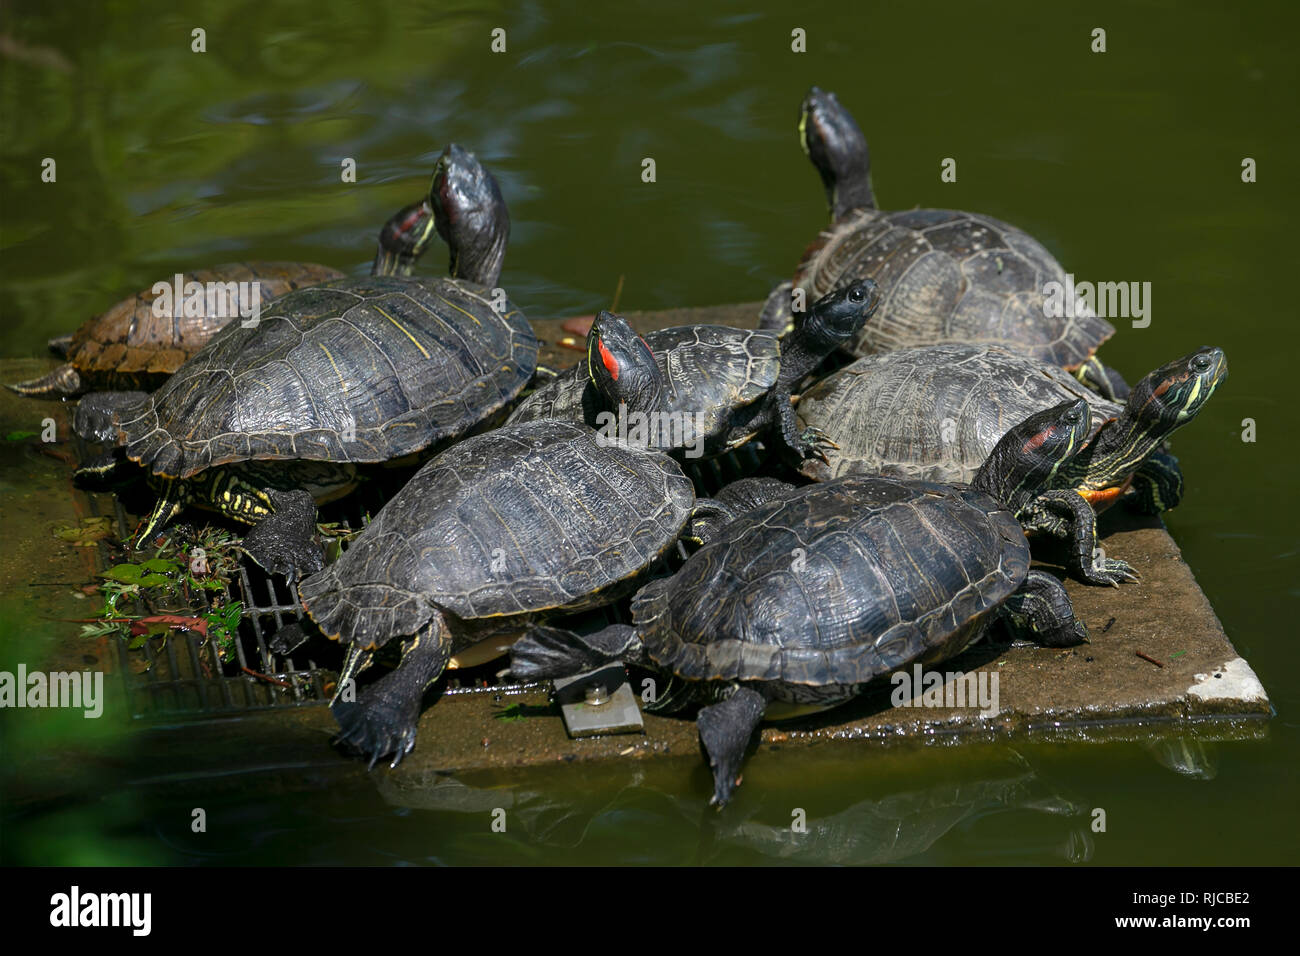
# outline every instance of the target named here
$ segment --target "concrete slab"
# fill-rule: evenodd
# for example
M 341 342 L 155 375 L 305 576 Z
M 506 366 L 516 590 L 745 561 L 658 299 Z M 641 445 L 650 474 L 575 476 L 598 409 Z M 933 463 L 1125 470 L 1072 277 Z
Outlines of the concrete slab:
M 968 707 L 892 706 L 889 687 L 833 712 L 762 730 L 762 749 L 850 740 L 897 744 L 1035 734 L 1083 740 L 1150 739 L 1187 735 L 1234 740 L 1262 736 L 1272 710 L 1263 687 L 1232 645 L 1175 544 L 1158 519 L 1139 518 L 1117 510 L 1104 515 L 1100 529 L 1106 554 L 1123 558 L 1139 569 L 1143 580 L 1112 590 L 1066 581 L 1075 609 L 1094 635 L 1091 645 L 1065 650 L 998 644 L 979 645 L 941 668 L 996 678 L 997 711 Z M 580 762 L 699 756 L 693 722 L 646 714 L 644 734 L 570 739 L 544 685 L 499 690 L 447 692 L 422 715 L 418 747 L 394 775 L 393 786 L 417 788 L 451 773 Z M 55 540 L 51 528 L 85 516 L 68 480 L 73 463 L 66 444 L 39 448 L 32 440 L 15 439 L 8 472 L 1 471 L 11 546 L 0 551 L 0 580 L 25 613 L 47 619 L 77 617 L 78 587 L 92 578 L 91 551 Z M 331 752 L 324 742 L 335 727 L 326 707 L 310 706 L 244 717 L 160 726 L 148 731 L 142 756 L 167 754 L 167 771 L 134 773 L 136 783 L 182 783 L 245 771 L 278 770 L 316 780 L 320 774 L 362 773 L 362 765 Z M 639 331 L 694 322 L 753 325 L 760 303 L 627 314 Z M 45 667 L 111 667 L 111 657 L 76 637 L 76 625 L 46 626 Z M 584 352 L 581 327 L 571 319 L 536 321 L 544 362 L 558 368 L 573 364 Z M 0 392 L 0 434 L 39 430 L 42 410 L 56 407 Z M 0 382 L 30 377 L 54 365 L 53 361 L 0 361 Z M 247 745 L 250 732 L 266 742 L 251 759 Z

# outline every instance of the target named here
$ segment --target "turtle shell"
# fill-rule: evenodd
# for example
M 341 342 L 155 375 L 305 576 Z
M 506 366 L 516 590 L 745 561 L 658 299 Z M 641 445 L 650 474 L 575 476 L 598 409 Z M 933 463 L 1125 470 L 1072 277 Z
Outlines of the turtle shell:
M 633 615 L 646 650 L 655 663 L 686 679 L 760 681 L 821 687 L 861 684 L 912 662 L 929 663 L 957 654 L 977 637 L 988 614 L 1024 583 L 1031 555 L 1021 526 L 1009 512 L 980 492 L 936 484 L 872 476 L 853 476 L 805 488 L 744 514 L 693 555 L 672 578 L 645 587 L 633 601 Z
M 394 635 L 415 633 L 432 615 L 435 605 L 463 620 L 530 614 L 550 609 L 582 609 L 613 600 L 676 541 L 695 503 L 694 489 L 677 464 L 664 454 L 599 445 L 594 431 L 566 421 L 540 421 L 507 426 L 459 442 L 428 462 L 381 510 L 336 563 L 300 584 L 300 594 L 309 613 L 327 635 L 364 647 L 379 646 Z
M 824 231 L 805 253 L 793 283 L 806 288 L 811 302 L 853 278 L 870 277 L 879 283 L 883 297 L 876 314 L 859 333 L 853 351 L 859 355 L 951 341 L 1012 345 L 1037 359 L 1068 368 L 1080 366 L 1115 330 L 1081 303 L 1075 303 L 1075 317 L 1048 317 L 1045 308 L 1045 283 L 1067 281 L 1063 269 L 1041 244 L 1017 228 L 990 217 L 949 210 L 918 209 L 898 212 L 858 210 Z
M 255 261 L 224 264 L 181 274 L 182 287 L 189 282 L 233 284 L 222 315 L 176 315 L 175 304 L 155 315 L 154 304 L 159 295 L 151 288 L 125 300 L 78 328 L 63 347 L 67 361 L 77 370 L 86 388 L 151 387 L 175 371 L 234 317 L 250 310 L 246 283 L 258 282 L 260 305 L 293 290 L 341 278 L 343 273 L 325 266 L 311 263 Z
M 211 467 L 253 459 L 298 459 L 355 463 L 387 461 L 423 449 L 438 440 L 462 433 L 513 399 L 535 371 L 537 341 L 523 313 L 507 302 L 503 314 L 494 311 L 486 289 L 468 281 L 440 278 L 370 277 L 325 283 L 280 297 L 250 328 L 239 322 L 228 326 L 136 410 L 121 412 L 119 433 L 128 457 L 160 475 L 185 478 Z
M 780 333 L 764 330 L 747 330 L 717 325 L 692 325 L 650 331 L 645 338 L 665 379 L 665 412 L 703 415 L 705 454 L 719 454 L 752 439 L 755 430 L 746 427 L 746 410 L 775 387 L 780 369 Z M 604 400 L 590 378 L 585 359 L 530 394 L 512 413 L 508 422 L 554 419 L 583 422 L 597 428 L 597 415 L 604 410 Z M 688 435 L 682 445 L 690 444 L 695 436 Z
M 1098 396 L 1054 363 L 1035 360 L 1001 347 L 951 344 L 901 350 L 861 358 L 817 383 L 800 397 L 797 415 L 801 425 L 822 428 L 839 447 L 826 449 L 828 477 L 866 473 L 960 483 L 970 482 L 1003 434 L 1031 415 L 1068 400 L 1084 398 L 1090 405 L 1094 435 L 1104 422 L 1121 414 L 1121 407 Z

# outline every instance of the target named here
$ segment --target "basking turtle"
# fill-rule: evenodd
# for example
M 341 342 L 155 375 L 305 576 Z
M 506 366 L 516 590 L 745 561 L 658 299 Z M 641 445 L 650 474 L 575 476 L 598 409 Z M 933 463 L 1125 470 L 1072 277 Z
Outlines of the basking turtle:
M 782 340 L 775 333 L 711 325 L 684 326 L 651 331 L 643 340 L 623 318 L 605 310 L 597 316 L 588 333 L 587 359 L 536 390 L 512 413 L 509 422 L 520 422 L 548 418 L 577 421 L 655 448 L 692 457 L 714 457 L 736 448 L 772 427 L 786 447 L 801 458 L 819 453 L 815 431 L 805 435 L 797 432 L 790 395 L 792 386 L 818 366 L 829 353 L 852 338 L 880 302 L 875 283 L 868 279 L 855 282 L 822 298 L 795 322 L 792 332 Z
M 188 315 L 182 299 L 180 310 L 169 292 L 167 305 L 154 308 L 159 286 L 173 287 L 172 277 L 124 300 L 81 326 L 75 333 L 50 340 L 49 347 L 67 361 L 42 378 L 6 386 L 16 393 L 36 397 L 69 397 L 99 389 L 152 389 L 160 384 L 228 322 L 250 312 L 253 302 L 251 292 L 256 287 L 260 306 L 291 290 L 343 277 L 340 271 L 313 263 L 252 261 L 223 264 L 180 274 L 182 288 L 195 282 L 205 289 L 222 289 L 220 299 Z
M 379 232 L 376 255 L 372 268 L 372 275 L 410 275 L 417 260 L 431 241 L 435 225 L 433 211 L 427 199 L 405 207 L 390 218 Z M 92 392 L 81 399 L 74 414 L 74 431 L 84 439 L 101 444 L 113 444 L 117 437 L 120 411 L 139 405 L 148 399 L 142 391 Z M 192 340 L 198 334 L 197 327 L 207 320 L 198 315 L 177 319 L 177 328 L 185 328 Z M 203 335 L 203 342 L 192 341 L 194 352 L 230 320 L 223 318 L 212 320 Z M 100 387 L 107 387 L 114 381 L 120 384 L 145 382 L 138 378 L 126 378 L 120 376 L 107 382 L 101 381 Z M 322 277 L 316 284 L 342 277 L 342 273 L 327 269 L 332 275 Z M 224 267 L 187 274 L 193 277 L 219 273 Z M 169 365 L 165 369 L 169 375 L 177 369 Z M 51 374 L 56 377 L 70 365 Z M 162 381 L 161 367 L 155 379 Z M 223 314 L 232 314 L 228 307 L 223 309 Z M 71 374 L 81 380 L 74 368 Z M 293 290 L 281 289 L 277 295 Z
M 873 321 L 865 326 L 851 349 L 857 355 L 950 341 L 1005 345 L 1069 370 L 1108 399 L 1122 398 L 1128 390 L 1122 378 L 1095 359 L 1094 352 L 1115 330 L 1082 301 L 1062 303 L 1061 316 L 1051 317 L 1045 285 L 1051 281 L 1066 285 L 1066 273 L 1042 245 L 1022 231 L 990 217 L 957 211 L 928 209 L 884 212 L 876 208 L 867 142 L 850 113 L 840 105 L 834 95 L 813 87 L 803 102 L 799 128 L 801 144 L 821 175 L 834 222 L 807 249 L 793 280 L 774 289 L 764 309 L 760 327 L 781 329 L 789 325 L 792 287 L 813 300 L 852 278 L 870 276 L 880 284 L 883 301 Z
M 1051 487 L 1057 498 L 1049 509 L 1038 506 L 1019 516 L 1027 528 L 1060 536 L 1071 534 L 1089 536 L 1093 509 L 1102 510 L 1131 488 L 1128 498 L 1141 512 L 1158 513 L 1178 505 L 1183 484 L 1177 461 L 1161 447 L 1173 432 L 1193 419 L 1227 376 L 1226 358 L 1219 348 L 1203 347 L 1148 374 L 1133 388 L 1125 406 L 1107 402 L 1055 366 L 994 346 L 952 344 L 902 350 L 864 357 L 826 378 L 801 396 L 797 415 L 804 425 L 822 429 L 834 443 L 822 461 L 804 463 L 804 473 L 819 480 L 854 473 L 878 473 L 951 482 L 969 482 L 1010 426 L 1033 412 L 1077 396 L 1086 399 L 1092 410 L 1093 421 L 1088 447 L 1059 471 Z M 1075 499 L 1081 496 L 1092 506 L 1085 511 Z
M 1005 616 L 1015 629 L 1048 646 L 1066 646 L 1087 638 L 1061 583 L 1045 572 L 1030 570 L 1030 550 L 1015 516 L 1029 496 L 1080 448 L 1088 427 L 1087 403 L 1079 399 L 1036 414 L 1007 434 L 969 488 L 877 476 L 852 476 L 790 490 L 723 525 L 673 576 L 646 584 L 632 600 L 633 626 L 614 625 L 587 637 L 539 625 L 511 648 L 511 673 L 528 678 L 567 676 L 614 659 L 651 668 L 669 677 L 649 709 L 669 712 L 702 703 L 696 723 L 714 775 L 713 803 L 724 805 L 732 795 L 749 738 L 761 720 L 796 716 L 842 704 L 877 678 L 914 663 L 931 664 L 956 655 L 980 637 L 994 617 Z
M 337 695 L 332 705 L 344 738 L 376 759 L 394 751 L 393 767 L 413 748 L 421 696 L 455 654 L 488 639 L 508 644 L 543 612 L 581 610 L 612 601 L 634 586 L 636 578 L 674 544 L 696 505 L 692 485 L 672 459 L 660 452 L 603 444 L 592 430 L 576 423 L 543 420 L 509 425 L 460 441 L 427 463 L 353 541 L 339 561 L 299 584 L 299 595 L 308 613 L 325 634 L 348 645 L 339 685 L 341 695 L 375 649 L 397 639 L 403 644 L 401 664 L 353 701 Z
M 297 487 L 293 465 L 298 462 L 352 464 L 381 462 L 405 456 L 467 431 L 512 400 L 534 373 L 538 343 L 524 315 L 495 290 L 509 229 L 509 217 L 495 181 L 471 154 L 452 144 L 438 161 L 430 198 L 436 223 L 452 250 L 453 278 L 378 276 L 333 281 L 283 295 L 250 328 L 239 322 L 227 327 L 141 405 L 118 411 L 118 433 L 127 457 L 161 479 L 160 499 L 136 540 L 141 543 L 163 528 L 186 503 L 201 503 L 239 521 L 255 525 L 276 511 L 264 489 L 241 477 L 238 466 L 257 461 L 273 461 L 285 487 Z M 304 541 L 290 550 L 319 567 L 319 552 Z M 432 230 L 422 229 L 416 241 L 425 242 Z

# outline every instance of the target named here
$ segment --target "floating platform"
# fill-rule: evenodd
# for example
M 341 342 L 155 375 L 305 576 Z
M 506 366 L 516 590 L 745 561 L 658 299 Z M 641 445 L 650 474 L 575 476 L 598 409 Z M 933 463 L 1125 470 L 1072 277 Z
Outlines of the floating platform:
M 1040 736 L 1075 740 L 1152 739 L 1189 736 L 1214 739 L 1248 739 L 1263 736 L 1272 710 L 1266 692 L 1247 662 L 1237 653 L 1174 542 L 1158 518 L 1137 517 L 1118 507 L 1102 516 L 1099 529 L 1105 552 L 1134 564 L 1142 579 L 1113 590 L 1065 580 L 1077 613 L 1088 626 L 1092 643 L 1066 650 L 983 642 L 940 668 L 946 672 L 981 672 L 997 681 L 997 711 L 982 712 L 976 707 L 894 706 L 889 686 L 838 709 L 788 724 L 764 726 L 758 751 L 862 741 L 892 744 Z M 70 482 L 76 456 L 67 431 L 70 406 L 0 393 L 0 429 L 11 451 L 0 465 L 8 547 L 0 550 L 0 598 L 6 611 L 30 622 L 40 650 L 23 658 L 29 670 L 116 670 L 105 687 L 121 689 L 122 658 L 116 650 L 79 636 L 76 623 L 95 612 L 83 588 L 98 569 L 95 549 L 63 542 L 52 533 L 95 513 L 96 505 Z M 644 732 L 570 739 L 546 683 L 499 688 L 447 690 L 422 715 L 416 749 L 401 765 L 384 784 L 418 806 L 417 792 L 453 774 L 592 761 L 639 761 L 700 756 L 693 721 L 644 714 Z M 364 773 L 364 765 L 328 746 L 335 725 L 324 703 L 307 701 L 298 706 L 161 721 L 137 720 L 142 762 L 130 776 L 136 784 L 211 784 L 214 774 L 232 782 L 262 770 L 316 780 L 320 772 Z M 753 326 L 760 303 L 626 314 L 640 331 L 696 322 Z M 544 363 L 556 368 L 573 364 L 585 353 L 582 337 L 557 319 L 536 321 Z M 0 381 L 23 380 L 48 371 L 53 361 L 0 360 Z M 20 788 L 34 796 L 60 790 L 57 767 L 47 760 Z M 60 441 L 53 443 L 13 436 L 40 432 L 45 418 L 56 418 Z M 104 717 L 131 713 L 111 697 Z M 14 658 L 7 648 L 0 667 Z

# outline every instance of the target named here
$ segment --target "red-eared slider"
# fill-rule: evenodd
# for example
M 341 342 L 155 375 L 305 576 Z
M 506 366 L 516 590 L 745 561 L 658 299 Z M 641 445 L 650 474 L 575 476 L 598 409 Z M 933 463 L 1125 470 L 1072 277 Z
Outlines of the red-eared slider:
M 813 300 L 850 279 L 869 275 L 881 285 L 882 303 L 874 319 L 865 326 L 851 350 L 857 355 L 950 341 L 1003 345 L 1075 372 L 1080 379 L 1108 398 L 1122 398 L 1127 390 L 1122 378 L 1095 359 L 1094 352 L 1115 330 L 1082 301 L 1062 304 L 1061 317 L 1050 316 L 1048 282 L 1066 284 L 1066 273 L 1042 245 L 1022 231 L 990 217 L 952 210 L 918 209 L 888 213 L 877 209 L 870 176 L 870 160 L 866 140 L 850 113 L 830 94 L 813 87 L 803 102 L 799 127 L 801 144 L 821 175 L 834 222 L 807 249 L 792 282 L 777 287 L 768 299 L 761 326 L 782 329 L 789 323 L 792 285 Z
M 771 427 L 788 450 L 801 458 L 820 454 L 816 435 L 797 432 L 790 397 L 791 387 L 817 366 L 828 354 L 851 339 L 880 302 L 874 281 L 860 280 L 822 298 L 794 324 L 792 332 L 782 340 L 776 333 L 710 325 L 677 327 L 651 331 L 643 340 L 620 315 L 601 311 L 588 332 L 587 359 L 536 390 L 511 415 L 512 422 L 550 418 L 585 422 L 609 435 L 689 457 L 711 457 L 733 450 Z
M 164 304 L 157 304 L 159 285 L 174 289 L 175 277 L 171 277 L 123 301 L 84 324 L 73 334 L 50 340 L 50 348 L 65 357 L 66 363 L 39 379 L 7 386 L 16 393 L 37 397 L 75 396 L 96 389 L 154 389 L 230 321 L 252 310 L 254 289 L 260 306 L 289 291 L 343 277 L 340 271 L 313 263 L 252 261 L 223 264 L 180 274 L 180 286 L 215 291 L 211 310 L 207 301 L 183 295 L 179 303 L 170 291 Z
M 662 453 L 604 444 L 591 429 L 575 423 L 541 420 L 505 426 L 461 441 L 426 464 L 355 539 L 339 561 L 301 583 L 299 594 L 308 613 L 324 633 L 347 644 L 347 655 L 333 707 L 344 738 L 376 759 L 395 751 L 394 766 L 413 748 L 421 696 L 455 654 L 486 639 L 508 644 L 541 613 L 594 607 L 615 599 L 635 585 L 636 578 L 675 543 L 695 505 L 694 489 L 675 461 Z M 400 665 L 353 701 L 347 699 L 351 679 L 369 660 L 373 649 L 399 640 L 404 653 Z
M 804 473 L 819 480 L 854 473 L 885 474 L 950 482 L 969 482 L 1010 426 L 1022 418 L 1067 399 L 1083 398 L 1091 405 L 1093 421 L 1088 447 L 1063 467 L 1050 487 L 1058 497 L 1048 508 L 1037 503 L 1019 516 L 1027 528 L 1063 537 L 1072 533 L 1090 539 L 1093 510 L 1102 510 L 1131 488 L 1129 499 L 1138 509 L 1152 514 L 1174 507 L 1181 498 L 1182 480 L 1177 461 L 1161 448 L 1166 438 L 1197 415 L 1227 375 L 1226 359 L 1220 348 L 1201 348 L 1148 374 L 1133 388 L 1124 406 L 1105 401 L 1055 366 L 998 347 L 954 344 L 902 350 L 863 358 L 827 377 L 801 396 L 798 412 L 802 424 L 822 429 L 834 443 L 822 461 L 805 463 Z M 1081 509 L 1080 495 L 1091 507 Z
M 877 678 L 914 663 L 929 664 L 954 656 L 976 640 L 998 613 L 1040 644 L 1065 647 L 1087 637 L 1059 580 L 1030 568 L 1030 550 L 1015 514 L 1026 497 L 1080 447 L 1088 426 L 1087 404 L 1080 400 L 1038 413 L 1009 433 L 969 488 L 875 476 L 853 476 L 791 490 L 727 523 L 671 577 L 649 583 L 632 599 L 633 626 L 615 625 L 588 637 L 539 625 L 511 649 L 511 670 L 517 677 L 562 677 L 617 658 L 669 676 L 650 708 L 670 711 L 703 702 L 696 723 L 714 775 L 713 803 L 725 804 L 736 786 L 747 743 L 760 720 L 796 716 L 842 703 Z
M 275 510 L 263 489 L 241 478 L 235 465 L 274 460 L 288 487 L 296 487 L 291 463 L 303 461 L 344 465 L 386 461 L 423 450 L 438 441 L 460 435 L 512 401 L 534 372 L 538 343 L 523 314 L 495 289 L 509 228 L 508 214 L 495 181 L 473 156 L 453 144 L 439 160 L 430 196 L 438 229 L 452 247 L 453 278 L 372 277 L 340 280 L 289 293 L 276 301 L 252 328 L 238 322 L 226 328 L 139 407 L 119 412 L 119 436 L 127 457 L 163 480 L 159 502 L 136 540 L 143 542 L 159 530 L 189 501 L 201 502 L 234 519 L 255 525 Z M 304 541 L 301 553 L 313 553 Z
M 402 208 L 386 222 L 379 234 L 372 275 L 410 275 L 418 258 L 428 246 L 434 232 L 434 214 L 428 198 Z M 116 441 L 119 414 L 147 400 L 146 394 L 137 390 L 89 393 L 78 403 L 74 418 L 74 431 L 85 440 L 101 444 L 112 444 Z M 178 320 L 193 339 L 204 320 L 203 316 L 189 316 Z M 101 378 L 99 387 L 107 387 L 114 382 L 122 386 L 144 384 L 153 381 L 119 376 L 106 382 Z M 194 352 L 229 320 L 222 318 L 213 320 L 203 336 L 203 342 L 192 342 Z M 300 283 L 300 287 L 340 278 L 343 274 L 327 270 L 331 274 L 320 278 L 317 283 Z M 258 307 L 269 305 L 264 285 Z M 188 274 L 195 277 L 217 273 L 223 266 L 215 270 Z M 175 371 L 176 367 L 167 367 L 168 374 Z M 276 295 L 293 290 L 281 289 Z M 61 370 L 56 370 L 52 377 L 57 377 Z

